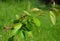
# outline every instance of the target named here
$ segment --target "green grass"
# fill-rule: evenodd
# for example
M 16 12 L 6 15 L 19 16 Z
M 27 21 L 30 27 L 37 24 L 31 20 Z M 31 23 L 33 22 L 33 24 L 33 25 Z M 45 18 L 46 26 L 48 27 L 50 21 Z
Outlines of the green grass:
M 44 9 L 41 10 L 45 13 L 44 14 L 43 16 L 38 16 L 38 18 L 39 18 L 41 22 L 41 26 L 38 28 L 34 27 L 33 32 L 33 33 L 34 38 L 32 39 L 28 39 L 30 38 L 26 37 L 25 41 L 60 41 L 60 18 L 59 20 L 60 17 L 57 17 L 57 22 L 55 26 L 53 25 L 52 24 L 50 20 L 49 13 L 49 11 Z M 9 25 L 12 21 L 13 19 L 14 21 L 16 15 L 17 13 L 20 17 L 23 13 L 23 11 L 28 9 L 27 4 L 28 6 L 27 2 L 17 3 L 10 3 L 6 2 L 8 3 L 2 2 L 4 3 L 0 2 L 0 41 L 7 41 L 9 36 L 9 35 L 3 28 L 4 24 Z M 31 8 L 36 7 L 35 5 L 31 5 Z M 20 39 L 18 35 L 17 34 L 16 38 Z M 19 40 L 17 40 L 17 41 L 21 41 Z M 32 4 L 32 3 L 31 2 L 31 4 Z M 33 13 L 33 15 L 34 15 L 34 14 Z M 60 16 L 60 15 L 59 14 L 59 16 Z M 40 32 L 39 33 L 39 31 L 40 31 Z M 16 40 L 15 40 L 15 41 L 16 41 Z

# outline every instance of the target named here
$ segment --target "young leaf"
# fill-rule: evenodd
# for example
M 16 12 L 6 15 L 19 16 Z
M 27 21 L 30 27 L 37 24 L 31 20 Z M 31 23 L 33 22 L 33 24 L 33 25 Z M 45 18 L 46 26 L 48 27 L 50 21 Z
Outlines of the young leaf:
M 24 10 L 24 12 L 25 14 L 30 16 L 31 14 L 28 12 Z
M 56 21 L 56 18 L 53 12 L 51 10 L 50 12 L 50 16 L 52 24 L 55 25 Z
M 40 11 L 40 9 L 36 8 L 34 8 L 30 11 Z
M 35 23 L 35 25 L 39 27 L 41 24 L 40 20 L 38 19 L 39 18 L 33 17 L 33 23 Z
M 21 28 L 22 24 L 21 23 L 17 23 L 14 27 L 13 31 L 12 29 L 12 34 L 15 35 L 16 35 L 17 31 Z

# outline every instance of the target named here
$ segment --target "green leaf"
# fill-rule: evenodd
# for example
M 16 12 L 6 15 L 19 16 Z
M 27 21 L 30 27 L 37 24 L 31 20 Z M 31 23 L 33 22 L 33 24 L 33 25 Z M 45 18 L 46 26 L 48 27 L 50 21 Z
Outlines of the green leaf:
M 31 16 L 32 15 L 28 12 L 24 10 L 24 13 L 27 15 Z
M 14 29 L 12 31 L 12 35 L 16 35 L 17 31 L 22 27 L 22 23 L 17 23 L 16 25 L 15 23 Z
M 25 37 L 23 31 L 20 31 L 21 38 L 24 39 Z
M 13 36 L 9 38 L 8 37 L 8 41 L 14 41 L 14 36 Z
M 26 27 L 24 28 L 28 31 L 31 31 L 32 29 L 32 24 L 31 19 L 28 19 L 26 23 Z
M 39 27 L 41 24 L 40 20 L 38 19 L 39 18 L 33 17 L 33 23 L 35 23 L 35 25 Z
M 16 19 L 19 19 L 20 18 L 19 15 L 16 15 Z
M 50 18 L 53 25 L 55 25 L 56 21 L 56 17 L 52 11 L 50 11 Z
M 32 31 L 26 31 L 26 35 L 30 38 L 32 39 L 33 37 L 33 35 Z

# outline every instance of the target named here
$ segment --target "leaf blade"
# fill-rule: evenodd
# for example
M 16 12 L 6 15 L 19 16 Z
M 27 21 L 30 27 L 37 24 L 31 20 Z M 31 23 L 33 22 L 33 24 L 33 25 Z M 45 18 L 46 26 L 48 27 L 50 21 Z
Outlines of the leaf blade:
M 52 11 L 50 11 L 50 18 L 53 25 L 55 25 L 56 21 L 56 17 Z
M 36 26 L 40 27 L 41 23 L 39 19 L 35 17 L 33 17 L 33 24 L 34 22 Z
M 22 27 L 22 23 L 20 23 L 16 24 L 13 28 L 14 28 L 12 31 L 12 35 L 10 36 L 13 36 L 17 34 L 18 30 Z

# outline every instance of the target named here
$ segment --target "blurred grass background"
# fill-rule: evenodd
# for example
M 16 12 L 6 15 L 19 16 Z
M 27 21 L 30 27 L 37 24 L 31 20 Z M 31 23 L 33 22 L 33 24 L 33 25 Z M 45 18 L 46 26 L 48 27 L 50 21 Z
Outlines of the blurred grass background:
M 24 41 L 60 41 L 60 12 L 58 12 L 58 18 L 56 14 L 57 19 L 56 24 L 57 25 L 52 25 L 51 20 L 50 22 L 49 11 L 47 9 L 49 8 L 44 5 L 39 3 L 39 1 L 35 0 L 28 0 L 30 1 L 25 0 L 21 1 L 23 0 L 19 1 L 14 1 L 10 0 L 10 1 L 7 0 L 7 2 L 3 1 L 4 2 L 0 1 L 0 41 L 8 41 L 9 34 L 3 29 L 4 24 L 9 25 L 11 24 L 12 20 L 14 20 L 17 13 L 20 17 L 22 13 L 23 15 L 23 11 L 26 10 L 30 10 L 28 8 L 29 6 L 28 5 L 30 4 L 30 8 L 39 8 L 43 11 L 44 15 L 45 16 L 38 16 L 38 18 L 39 18 L 41 22 L 41 26 L 38 28 L 34 27 L 33 32 L 33 34 L 34 38 L 32 40 L 27 37 L 26 38 Z M 22 40 L 18 40 L 21 38 L 17 35 L 15 39 L 15 41 L 20 41 Z M 59 7 L 60 8 L 58 5 L 57 9 L 58 7 L 58 11 L 60 11 Z M 34 17 L 34 14 L 33 15 Z M 16 38 L 17 38 L 17 39 L 16 40 Z

